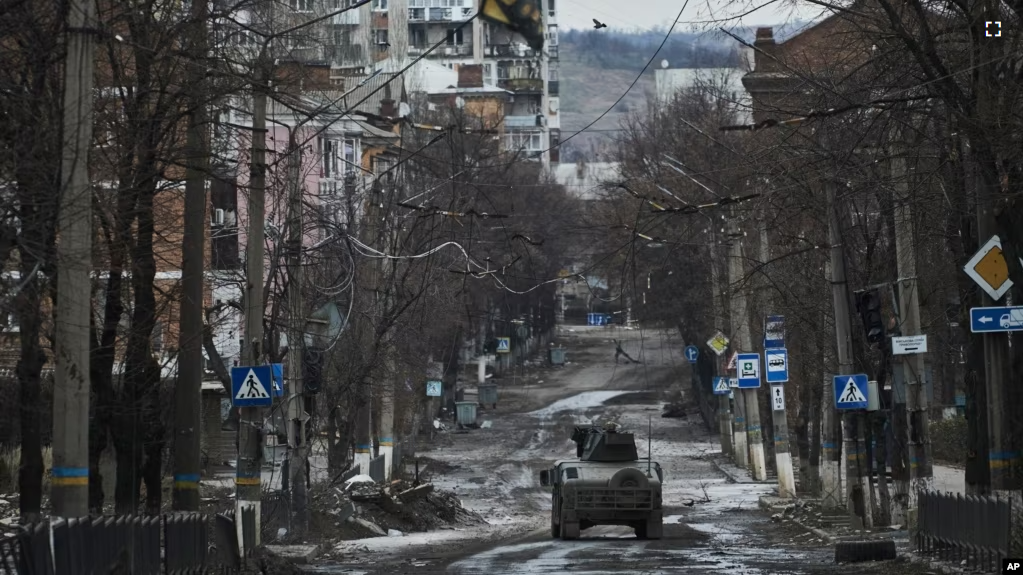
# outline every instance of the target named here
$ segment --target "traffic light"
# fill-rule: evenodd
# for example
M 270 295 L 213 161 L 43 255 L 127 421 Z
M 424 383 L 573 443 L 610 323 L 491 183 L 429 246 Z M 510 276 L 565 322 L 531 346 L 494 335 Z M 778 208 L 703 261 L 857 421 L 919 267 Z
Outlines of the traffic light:
M 322 385 L 322 375 L 324 359 L 325 354 L 322 349 L 314 347 L 305 347 L 303 355 L 303 366 L 302 377 L 305 394 L 315 394 L 319 392 Z
M 857 311 L 861 317 L 866 334 L 867 341 L 871 343 L 876 343 L 883 342 L 885 338 L 885 332 L 881 309 L 881 301 L 879 291 L 876 289 L 862 290 L 855 293 Z
M 538 0 L 483 0 L 479 12 L 480 16 L 485 20 L 505 27 L 522 35 L 532 49 L 539 52 L 543 49 L 545 31 L 542 19 L 542 14 Z

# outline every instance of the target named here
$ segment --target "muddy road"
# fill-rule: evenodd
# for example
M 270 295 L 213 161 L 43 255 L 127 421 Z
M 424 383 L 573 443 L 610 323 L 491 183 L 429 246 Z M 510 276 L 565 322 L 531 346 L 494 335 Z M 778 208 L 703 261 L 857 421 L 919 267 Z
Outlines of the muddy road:
M 519 388 L 501 387 L 502 399 L 496 412 L 483 412 L 482 419 L 492 422 L 487 429 L 439 434 L 430 446 L 420 449 L 424 473 L 439 488 L 456 492 L 464 506 L 486 517 L 488 526 L 345 542 L 335 552 L 335 559 L 315 566 L 310 572 L 354 575 L 415 574 L 597 574 L 612 573 L 831 574 L 927 573 L 920 566 L 906 561 L 835 566 L 832 547 L 792 524 L 775 522 L 758 507 L 758 497 L 774 492 L 773 484 L 730 483 L 714 464 L 720 453 L 717 439 L 704 430 L 697 414 L 685 419 L 661 419 L 662 391 L 689 379 L 680 344 L 669 333 L 575 328 L 567 368 L 543 372 L 543 382 Z M 550 491 L 538 484 L 538 471 L 557 459 L 575 456 L 569 432 L 574 425 L 615 420 L 636 434 L 641 459 L 650 451 L 664 469 L 664 538 L 654 541 L 638 540 L 630 528 L 600 526 L 583 531 L 580 540 L 564 541 L 550 538 Z M 626 350 L 643 364 L 614 365 L 612 337 L 626 340 Z

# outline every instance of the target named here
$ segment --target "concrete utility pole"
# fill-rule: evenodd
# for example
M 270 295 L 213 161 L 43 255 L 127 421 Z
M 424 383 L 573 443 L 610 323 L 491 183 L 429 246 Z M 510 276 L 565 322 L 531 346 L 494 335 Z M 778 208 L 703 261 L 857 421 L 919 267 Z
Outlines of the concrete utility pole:
M 712 242 L 710 249 L 710 260 L 712 284 L 713 325 L 716 331 L 723 331 L 723 322 L 724 310 L 720 268 L 717 258 L 716 242 Z M 729 457 L 733 456 L 733 440 L 732 419 L 729 394 L 717 395 L 718 401 L 718 410 L 719 430 L 722 454 Z M 723 360 L 719 357 L 715 357 L 715 361 L 719 366 Z M 726 370 L 717 370 L 719 375 L 727 375 Z
M 289 453 L 288 469 L 292 508 L 291 528 L 295 536 L 300 538 L 304 536 L 308 527 L 307 488 L 307 471 L 308 449 L 306 438 L 306 423 L 309 417 L 305 405 L 303 370 L 306 319 L 302 294 L 302 252 L 304 233 L 303 203 L 304 187 L 301 176 L 302 150 L 297 141 L 297 127 L 290 131 L 289 142 L 288 184 L 289 188 L 288 207 L 287 269 L 288 281 L 288 365 L 287 410 Z
M 796 493 L 790 448 L 783 385 L 771 385 L 772 420 L 774 435 L 774 448 L 780 497 L 785 498 L 795 497 Z M 770 259 L 770 249 L 769 236 L 767 228 L 767 219 L 766 214 L 761 216 L 759 224 L 760 246 L 760 255 L 761 265 L 765 265 Z M 765 303 L 765 310 L 768 314 L 773 313 L 773 298 L 771 294 L 772 286 L 766 281 L 762 296 Z M 768 364 L 765 351 L 765 366 Z
M 262 347 L 264 310 L 263 291 L 265 256 L 265 232 L 266 122 L 268 80 L 265 75 L 268 68 L 267 58 L 261 57 L 257 69 L 257 74 L 265 74 L 253 86 L 253 116 L 251 162 L 247 212 L 248 224 L 246 247 L 245 334 L 241 364 L 245 366 L 260 365 L 264 351 Z M 244 517 L 250 513 L 255 517 L 254 532 L 248 536 L 255 545 L 260 545 L 261 460 L 260 430 L 262 423 L 262 409 L 257 407 L 244 407 L 239 409 L 238 454 L 236 472 L 236 523 L 240 547 L 245 550 Z
M 829 241 L 831 245 L 831 262 L 832 288 L 835 322 L 839 375 L 849 375 L 853 373 L 852 341 L 849 296 L 844 256 L 844 249 L 836 196 L 836 183 L 829 181 L 825 183 L 827 191 L 827 209 L 829 221 Z M 857 414 L 853 412 L 845 413 L 844 444 L 847 466 L 847 508 L 854 518 L 859 518 L 864 528 L 872 525 L 872 515 L 867 508 L 867 495 L 869 487 L 869 479 L 866 475 L 866 455 L 857 432 Z M 832 404 L 835 400 L 833 389 L 829 386 Z M 825 488 L 829 487 L 825 476 Z
M 897 134 L 893 147 L 891 166 L 892 171 L 896 250 L 897 254 L 899 301 L 899 313 L 902 335 L 920 335 L 921 329 L 912 208 L 904 153 L 905 147 L 901 139 L 901 134 Z M 930 456 L 929 425 L 927 411 L 927 397 L 923 382 L 925 371 L 925 356 L 921 354 L 901 356 L 906 388 L 906 406 L 909 422 L 906 438 L 908 448 L 910 479 L 907 506 L 909 510 L 916 508 L 919 490 L 930 490 L 933 484 L 933 470 Z
M 730 242 L 729 273 L 729 284 L 732 289 L 731 298 L 731 313 L 732 329 L 736 342 L 735 348 L 742 351 L 749 352 L 753 350 L 749 322 L 749 315 L 746 294 L 743 289 L 733 289 L 744 277 L 741 238 L 745 235 L 739 231 L 734 209 L 730 215 L 727 234 Z M 736 404 L 743 403 L 745 408 L 746 442 L 749 447 L 749 464 L 751 464 L 754 478 L 760 481 L 766 480 L 766 461 L 761 428 L 757 389 L 736 389 Z M 737 452 L 740 446 L 736 444 Z
M 182 251 L 182 288 L 180 311 L 179 349 L 174 397 L 175 404 L 174 473 L 172 504 L 175 511 L 199 511 L 199 489 L 201 466 L 201 404 L 205 229 L 207 208 L 206 185 L 208 170 L 206 135 L 207 128 L 205 67 L 203 63 L 207 53 L 207 20 L 208 2 L 194 2 L 191 7 L 192 25 L 191 52 L 195 59 L 189 65 L 189 121 L 186 136 L 186 173 Z
M 361 474 L 368 474 L 372 453 L 372 398 L 373 392 L 372 377 L 368 377 L 363 382 L 358 398 L 359 405 L 356 416 L 355 445 L 355 464 L 360 466 Z M 366 207 L 360 241 L 367 245 L 375 245 L 379 236 L 383 207 L 379 192 L 376 188 L 367 190 Z M 366 290 L 369 294 L 374 307 L 378 306 L 380 286 L 380 266 L 373 262 L 369 267 L 366 280 Z M 368 344 L 375 345 L 375 329 L 371 328 L 364 333 Z
M 69 15 L 63 110 L 63 135 L 65 143 L 61 166 L 62 185 L 57 227 L 58 240 L 56 249 L 57 291 L 55 337 L 55 375 L 53 413 L 53 456 L 51 497 L 54 516 L 70 518 L 88 516 L 88 493 L 89 469 L 88 458 L 90 383 L 90 359 L 89 354 L 91 299 L 89 290 L 92 255 L 92 200 L 88 170 L 90 148 L 92 143 L 93 107 L 95 2 L 88 0 L 72 0 Z

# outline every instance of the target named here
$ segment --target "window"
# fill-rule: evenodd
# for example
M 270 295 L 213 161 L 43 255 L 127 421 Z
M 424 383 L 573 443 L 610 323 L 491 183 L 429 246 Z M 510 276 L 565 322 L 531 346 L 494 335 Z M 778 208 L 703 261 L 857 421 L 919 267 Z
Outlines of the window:
M 373 0 L 372 7 L 373 10 L 383 11 L 388 9 L 388 0 Z
M 579 476 L 577 468 L 565 468 L 565 475 L 566 479 L 578 479 Z
M 388 44 L 388 29 L 374 29 L 373 32 L 373 42 L 378 45 L 384 45 Z
M 425 20 L 425 8 L 409 8 L 409 21 L 420 21 Z
M 515 132 L 510 135 L 509 147 L 513 150 L 522 150 L 530 152 L 542 151 L 541 134 L 537 133 L 523 132 Z
M 462 45 L 464 40 L 463 31 L 462 29 L 452 29 L 447 31 L 447 35 L 446 42 L 449 45 Z
M 549 45 L 554 46 L 558 45 L 558 29 L 557 25 L 548 25 L 548 31 Z
M 550 61 L 548 71 L 548 81 L 559 81 L 559 71 L 557 63 Z
M 346 139 L 344 142 L 344 146 L 343 150 L 345 163 L 346 164 L 343 169 L 346 171 L 357 169 L 358 165 L 357 154 L 356 150 L 357 146 L 355 139 Z
M 547 0 L 547 5 L 549 17 L 556 17 L 556 0 Z
M 318 145 L 321 155 L 321 176 L 327 178 L 337 177 L 338 169 L 338 163 L 337 156 L 338 142 L 334 140 L 323 138 L 318 138 Z
M 291 0 L 291 6 L 293 11 L 298 12 L 312 12 L 314 0 Z
M 425 29 L 420 26 L 410 30 L 410 45 L 413 47 L 427 47 L 427 34 Z

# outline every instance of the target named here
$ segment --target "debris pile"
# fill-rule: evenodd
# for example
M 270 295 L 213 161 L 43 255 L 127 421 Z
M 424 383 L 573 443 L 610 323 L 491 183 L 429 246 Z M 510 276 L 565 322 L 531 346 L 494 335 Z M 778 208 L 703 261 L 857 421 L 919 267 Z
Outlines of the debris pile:
M 387 483 L 376 483 L 369 476 L 359 475 L 348 480 L 344 485 L 318 489 L 312 496 L 313 501 L 312 510 L 313 533 L 322 538 L 347 540 L 374 537 L 401 537 L 406 533 L 485 524 L 485 520 L 477 514 L 463 508 L 460 501 L 454 494 L 436 490 L 433 484 L 397 479 Z

